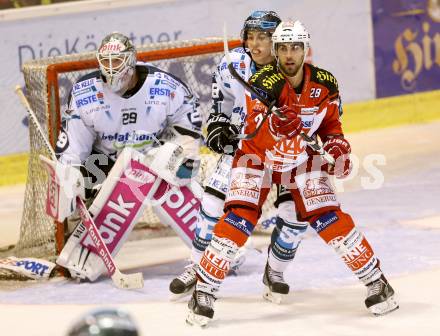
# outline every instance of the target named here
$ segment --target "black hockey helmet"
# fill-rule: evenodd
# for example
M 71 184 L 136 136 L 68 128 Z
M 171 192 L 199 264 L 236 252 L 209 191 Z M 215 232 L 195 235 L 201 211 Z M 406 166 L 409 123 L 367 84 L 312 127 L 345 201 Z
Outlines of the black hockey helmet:
M 101 309 L 99 310 L 91 311 L 85 315 L 71 327 L 67 335 L 68 336 L 139 336 L 136 325 L 128 313 L 117 309 Z
M 244 22 L 243 27 L 241 31 L 241 37 L 243 41 L 247 41 L 247 34 L 249 30 L 253 30 L 265 32 L 271 35 L 275 30 L 277 26 L 281 23 L 281 19 L 277 13 L 273 11 L 258 10 L 253 12 L 248 16 Z

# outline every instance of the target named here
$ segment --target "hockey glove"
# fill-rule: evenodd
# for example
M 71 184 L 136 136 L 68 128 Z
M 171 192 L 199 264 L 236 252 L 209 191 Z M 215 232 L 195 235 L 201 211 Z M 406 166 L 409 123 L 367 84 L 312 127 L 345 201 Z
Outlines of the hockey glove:
M 230 120 L 225 114 L 222 113 L 218 114 L 213 114 L 209 115 L 207 131 L 208 133 L 206 143 L 209 148 L 213 151 L 220 154 L 226 153 L 227 154 L 233 154 L 238 146 L 239 140 L 234 138 L 235 135 L 239 134 L 239 130 L 238 127 L 230 123 Z
M 347 140 L 342 136 L 329 138 L 324 144 L 322 148 L 335 158 L 335 165 L 333 166 L 326 163 L 323 167 L 329 174 L 334 175 L 338 178 L 343 178 L 347 177 L 350 173 L 352 168 L 352 163 L 350 159 L 351 147 Z
M 293 109 L 285 105 L 278 110 L 285 118 L 285 120 L 280 119 L 278 116 L 273 113 L 269 116 L 269 128 L 272 134 L 278 137 L 284 136 L 290 138 L 297 136 L 301 132 L 302 126 L 301 120 Z

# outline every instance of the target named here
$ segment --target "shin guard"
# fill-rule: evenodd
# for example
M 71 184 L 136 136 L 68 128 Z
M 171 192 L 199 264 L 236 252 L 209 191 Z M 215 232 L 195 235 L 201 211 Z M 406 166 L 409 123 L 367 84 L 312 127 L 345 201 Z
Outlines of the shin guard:
M 228 211 L 222 216 L 217 224 L 214 229 L 215 236 L 220 237 L 228 238 L 236 243 L 240 247 L 244 245 L 254 229 L 258 219 L 258 211 L 250 208 L 235 208 L 232 210 Z
M 231 262 L 234 258 L 238 250 L 237 244 L 233 241 L 227 238 L 220 238 L 213 236 L 210 245 L 207 247 L 197 268 L 197 275 L 203 282 L 209 285 L 210 291 L 212 293 L 216 292 L 225 278 L 230 268 Z
M 355 226 L 351 216 L 339 210 L 332 212 L 328 212 L 322 215 L 317 219 L 312 221 L 311 225 L 317 232 L 336 252 L 344 262 L 359 279 L 362 283 L 367 284 L 380 278 L 382 273 L 379 267 L 379 261 L 376 257 L 370 245 L 364 236 Z

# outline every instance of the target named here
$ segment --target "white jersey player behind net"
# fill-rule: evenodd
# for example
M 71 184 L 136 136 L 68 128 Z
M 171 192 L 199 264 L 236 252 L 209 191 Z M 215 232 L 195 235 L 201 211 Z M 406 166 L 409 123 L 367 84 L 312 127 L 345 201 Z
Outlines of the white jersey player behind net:
M 219 64 L 213 76 L 212 93 L 212 111 L 208 120 L 208 129 L 207 144 L 210 149 L 222 155 L 218 161 L 215 171 L 206 184 L 192 247 L 191 262 L 182 273 L 170 283 L 170 291 L 178 297 L 191 292 L 196 283 L 196 266 L 211 240 L 214 227 L 218 220 L 223 214 L 225 196 L 229 188 L 229 179 L 234 152 L 239 145 L 238 140 L 230 140 L 240 132 L 246 117 L 246 105 L 245 90 L 229 71 L 224 57 Z M 264 298 L 277 303 L 281 302 L 281 298 L 289 292 L 289 285 L 283 280 L 283 273 L 289 262 L 293 259 L 302 237 L 308 225 L 297 220 L 294 204 L 288 192 L 286 196 L 279 192 L 277 201 L 278 209 L 275 228 L 272 234 L 268 260 L 263 280 L 265 287 Z M 271 36 L 277 26 L 282 21 L 274 11 L 254 11 L 245 21 L 241 34 L 243 45 L 246 49 L 238 48 L 231 51 L 231 59 L 235 68 L 242 78 L 247 81 L 259 68 L 276 61 L 271 52 Z M 230 269 L 237 269 L 244 261 L 243 247 L 233 262 Z
M 80 167 L 82 173 L 91 179 L 91 184 L 86 185 L 86 196 L 89 204 L 94 201 L 89 210 L 96 218 L 117 186 L 114 177 L 123 177 L 123 172 L 114 172 L 125 167 L 121 162 L 127 155 L 132 159 L 147 164 L 142 159 L 155 152 L 155 157 L 167 163 L 165 155 L 169 155 L 170 162 L 176 163 L 170 175 L 174 175 L 182 185 L 190 181 L 197 172 L 199 159 L 199 148 L 201 140 L 201 117 L 197 109 L 197 98 L 181 80 L 153 66 L 136 62 L 136 50 L 127 37 L 119 33 L 112 33 L 104 38 L 98 51 L 99 71 L 92 72 L 79 80 L 73 87 L 68 108 L 64 113 L 62 129 L 56 145 L 56 152 L 60 163 L 69 166 L 74 165 Z M 79 224 L 74 230 L 57 260 L 58 264 L 68 269 L 73 277 L 84 278 L 94 281 L 104 270 L 102 262 L 96 254 L 91 253 L 84 241 L 85 233 Z M 121 193 L 117 200 L 110 205 L 118 211 L 108 221 L 109 231 L 102 236 L 113 255 L 117 253 L 146 203 L 140 199 L 140 208 L 135 215 L 123 219 L 123 215 L 128 215 L 135 203 L 124 202 L 125 196 Z M 70 216 L 70 222 L 76 225 L 80 220 L 74 216 Z M 158 146 L 158 139 L 165 139 L 165 145 Z M 181 160 L 176 162 L 175 153 L 179 153 Z M 101 185 L 99 193 L 95 196 L 97 185 Z M 109 243 L 114 237 L 120 237 L 118 241 Z M 113 179 L 107 178 L 111 170 Z

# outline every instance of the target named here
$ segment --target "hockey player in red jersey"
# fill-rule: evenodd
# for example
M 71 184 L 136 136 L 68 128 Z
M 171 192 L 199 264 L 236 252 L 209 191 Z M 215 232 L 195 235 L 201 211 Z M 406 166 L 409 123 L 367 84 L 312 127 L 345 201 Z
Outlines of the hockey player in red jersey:
M 301 220 L 307 221 L 327 244 L 333 248 L 343 261 L 367 288 L 366 306 L 375 315 L 382 315 L 398 308 L 393 291 L 380 268 L 380 263 L 364 235 L 356 228 L 350 215 L 342 211 L 328 175 L 343 179 L 351 172 L 350 145 L 343 133 L 340 119 L 342 108 L 337 82 L 334 76 L 326 70 L 304 63 L 310 44 L 310 35 L 301 22 L 281 22 L 272 36 L 273 52 L 277 60 L 277 65 L 268 65 L 250 77 L 249 83 L 265 96 L 266 100 L 281 108 L 266 119 L 267 108 L 254 97 L 248 95 L 249 113 L 246 120 L 245 133 L 251 133 L 264 121 L 254 139 L 242 142 L 234 157 L 229 190 L 226 199 L 226 211 L 214 228 L 214 235 L 198 266 L 196 289 L 188 305 L 190 310 L 187 321 L 192 324 L 206 324 L 213 317 L 215 296 L 229 269 L 230 263 L 239 247 L 243 245 L 251 234 L 260 215 L 261 207 L 267 196 L 272 183 L 288 184 Z M 334 158 L 336 164 L 330 165 L 306 145 L 301 133 L 321 140 L 325 151 Z
M 177 297 L 191 293 L 196 283 L 196 267 L 211 239 L 214 226 L 223 214 L 224 204 L 227 192 L 234 153 L 238 146 L 238 140 L 234 137 L 241 132 L 245 116 L 248 112 L 246 99 L 245 88 L 228 70 L 226 58 L 223 57 L 213 75 L 212 92 L 212 108 L 207 123 L 207 146 L 213 151 L 221 155 L 214 171 L 207 181 L 201 203 L 200 211 L 193 241 L 191 255 L 191 264 L 187 266 L 183 272 L 170 282 L 170 291 Z M 294 203 L 289 192 L 285 191 L 283 187 L 277 185 L 278 189 L 277 201 L 276 224 L 271 236 L 271 244 L 268 250 L 268 258 L 264 276 L 264 298 L 279 304 L 289 291 L 289 285 L 284 281 L 283 274 L 289 263 L 293 260 L 302 238 L 307 228 L 307 223 L 298 221 Z M 258 10 L 251 13 L 244 22 L 241 34 L 244 48 L 237 48 L 230 51 L 229 56 L 236 67 L 239 75 L 246 81 L 254 74 L 268 64 L 275 64 L 275 58 L 271 52 L 272 43 L 271 36 L 281 20 L 277 13 L 270 11 L 262 11 Z M 246 246 L 237 253 L 231 265 L 231 270 L 236 270 L 244 262 Z

